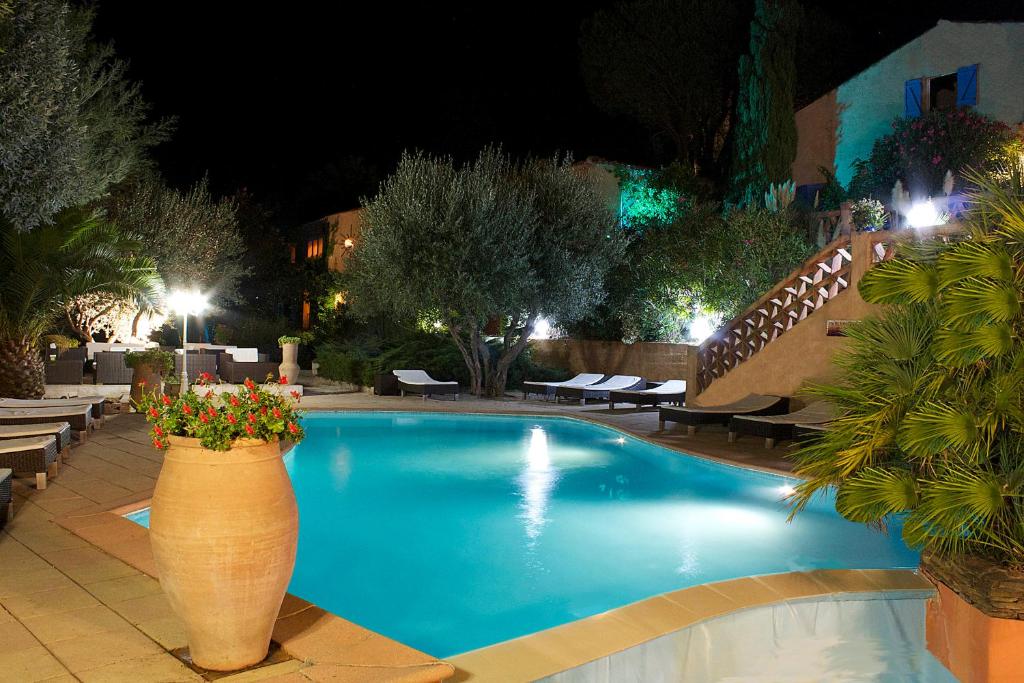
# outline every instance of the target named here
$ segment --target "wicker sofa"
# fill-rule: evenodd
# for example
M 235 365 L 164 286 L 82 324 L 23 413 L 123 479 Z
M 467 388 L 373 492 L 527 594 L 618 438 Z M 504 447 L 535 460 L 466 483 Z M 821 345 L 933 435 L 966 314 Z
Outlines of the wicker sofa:
M 47 360 L 44 364 L 45 380 L 45 384 L 82 384 L 84 377 L 84 367 L 85 361 L 81 359 L 60 357 L 54 361 Z
M 222 381 L 235 384 L 243 382 L 247 378 L 259 383 L 266 381 L 268 375 L 276 380 L 279 376 L 279 364 L 269 361 L 267 354 L 258 354 L 258 362 L 239 362 L 234 360 L 232 354 L 226 352 L 219 354 L 217 363 L 219 376 Z
M 186 371 L 190 382 L 194 382 L 199 378 L 201 374 L 206 373 L 213 377 L 217 377 L 219 373 L 218 364 L 218 356 L 211 353 L 201 353 L 189 351 L 187 357 Z M 180 377 L 182 370 L 182 356 L 179 352 L 174 354 L 174 371 L 175 377 Z

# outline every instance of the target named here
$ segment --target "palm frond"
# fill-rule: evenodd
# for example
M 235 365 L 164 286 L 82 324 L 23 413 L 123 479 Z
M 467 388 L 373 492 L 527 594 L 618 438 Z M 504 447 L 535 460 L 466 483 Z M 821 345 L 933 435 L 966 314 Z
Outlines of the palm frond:
M 914 508 L 918 501 L 917 485 L 913 474 L 905 469 L 891 469 L 872 467 L 860 471 L 842 483 L 838 488 L 836 502 L 836 510 L 843 516 L 852 521 L 867 523 L 876 523 L 882 521 L 888 515 L 905 512 Z
M 902 258 L 877 264 L 866 273 L 859 283 L 859 290 L 865 301 L 883 304 L 922 303 L 935 299 L 939 288 L 939 271 L 932 265 Z

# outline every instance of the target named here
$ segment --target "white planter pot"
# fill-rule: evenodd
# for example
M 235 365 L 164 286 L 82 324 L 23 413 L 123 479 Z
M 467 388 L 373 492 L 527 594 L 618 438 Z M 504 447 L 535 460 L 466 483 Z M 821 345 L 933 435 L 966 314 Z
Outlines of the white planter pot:
M 287 377 L 289 383 L 293 384 L 297 383 L 299 375 L 299 367 L 297 363 L 297 356 L 298 344 L 290 343 L 282 345 L 282 355 L 283 361 L 279 366 L 279 371 L 281 376 Z

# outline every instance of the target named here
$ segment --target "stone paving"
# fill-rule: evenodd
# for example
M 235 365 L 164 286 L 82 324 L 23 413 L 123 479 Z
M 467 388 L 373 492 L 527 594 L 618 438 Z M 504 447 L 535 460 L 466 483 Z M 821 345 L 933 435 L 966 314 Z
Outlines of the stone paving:
M 0 681 L 197 681 L 202 679 L 167 652 L 186 644 L 184 629 L 169 607 L 156 580 L 52 522 L 55 517 L 85 515 L 150 496 L 161 466 L 161 454 L 151 447 L 145 423 L 139 415 L 112 416 L 86 442 L 74 445 L 67 463 L 43 492 L 33 488 L 34 478 L 15 479 L 15 515 L 0 535 Z M 767 451 L 755 437 L 729 445 L 723 430 L 710 428 L 688 438 L 683 428 L 658 432 L 656 411 L 610 410 L 603 406 L 556 405 L 540 401 L 426 400 L 352 393 L 305 397 L 303 407 L 312 410 L 410 410 L 572 415 L 605 423 L 672 448 L 754 467 L 787 471 L 783 447 Z M 301 668 L 302 662 L 292 662 L 221 679 L 225 681 L 258 681 L 360 680 L 359 676 L 316 675 L 317 667 Z M 127 545 L 147 542 L 145 529 L 121 531 L 109 542 Z

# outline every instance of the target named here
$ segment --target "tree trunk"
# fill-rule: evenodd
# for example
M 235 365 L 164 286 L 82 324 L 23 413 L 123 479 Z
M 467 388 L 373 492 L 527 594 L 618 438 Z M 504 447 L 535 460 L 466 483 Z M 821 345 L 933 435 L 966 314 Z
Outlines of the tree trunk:
M 467 344 L 461 333 L 461 327 L 449 320 L 447 324 L 451 337 L 459 350 L 470 373 L 470 391 L 475 395 L 479 396 L 482 390 L 482 384 L 481 369 L 474 345 Z
M 42 358 L 35 344 L 28 339 L 0 341 L 0 397 L 31 399 L 42 398 L 45 392 L 45 370 Z
M 509 369 L 528 344 L 530 331 L 536 319 L 536 314 L 531 314 L 523 327 L 519 328 L 517 318 L 513 319 L 504 337 L 503 351 L 496 364 L 493 374 L 488 383 L 488 392 L 491 397 L 502 398 L 505 392 Z M 517 333 L 518 337 L 513 344 L 512 340 Z

